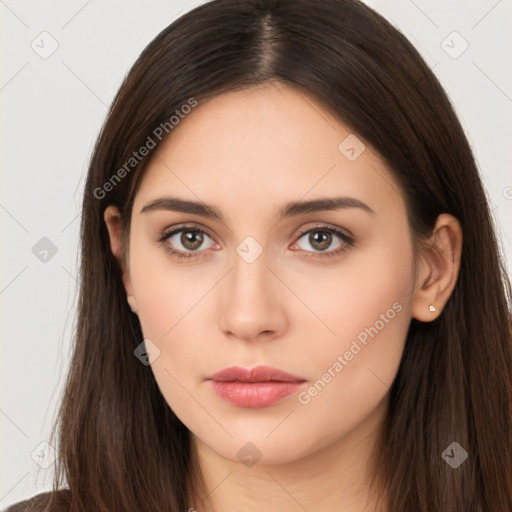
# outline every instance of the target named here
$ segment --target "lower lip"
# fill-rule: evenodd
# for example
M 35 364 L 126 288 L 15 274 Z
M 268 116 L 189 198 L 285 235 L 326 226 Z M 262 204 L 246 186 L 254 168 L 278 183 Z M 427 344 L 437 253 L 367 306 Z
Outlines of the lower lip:
M 277 402 L 286 396 L 297 391 L 301 387 L 304 382 L 279 382 L 275 381 L 250 383 L 244 382 L 222 382 L 210 380 L 211 385 L 218 395 L 228 402 L 241 407 L 252 408 L 259 408 L 269 406 Z

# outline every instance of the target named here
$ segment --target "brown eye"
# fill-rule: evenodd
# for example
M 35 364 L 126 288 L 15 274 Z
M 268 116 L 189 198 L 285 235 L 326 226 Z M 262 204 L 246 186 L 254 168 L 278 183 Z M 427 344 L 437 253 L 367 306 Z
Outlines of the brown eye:
M 159 242 L 164 243 L 167 250 L 176 255 L 181 255 L 187 257 L 196 255 L 193 253 L 204 253 L 203 249 L 210 248 L 215 242 L 201 229 L 181 227 L 170 232 L 164 234 L 160 237 Z M 210 241 L 210 246 L 204 243 L 209 239 Z
M 180 241 L 185 248 L 193 251 L 198 249 L 202 245 L 204 238 L 202 233 L 198 231 L 194 231 L 190 230 L 187 231 L 183 230 L 180 239 Z
M 332 234 L 326 231 L 311 231 L 309 234 L 308 240 L 312 247 L 316 250 L 322 251 L 326 249 L 331 245 L 332 241 Z
M 351 239 L 346 235 L 338 231 L 331 228 L 319 228 L 321 227 L 311 229 L 303 233 L 298 239 L 297 244 L 303 251 L 310 252 L 328 253 L 330 254 L 338 252 L 338 249 L 343 249 L 347 246 L 351 245 Z M 299 242 L 302 240 L 306 240 L 310 247 L 302 246 Z M 331 247 L 337 239 L 338 239 L 338 244 Z

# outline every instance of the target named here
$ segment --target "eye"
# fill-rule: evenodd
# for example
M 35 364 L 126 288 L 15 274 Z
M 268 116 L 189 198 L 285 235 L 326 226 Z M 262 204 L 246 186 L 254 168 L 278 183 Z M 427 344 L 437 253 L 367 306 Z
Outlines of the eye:
M 341 231 L 331 227 L 320 225 L 303 232 L 297 241 L 296 244 L 307 253 L 313 253 L 306 256 L 310 258 L 335 256 L 344 252 L 356 244 L 354 240 L 349 236 Z M 305 247 L 299 243 L 303 238 L 306 242 Z M 336 243 L 337 238 L 339 242 L 333 247 L 333 243 Z M 312 250 L 307 247 L 308 244 Z M 332 249 L 327 251 L 330 247 Z
M 197 253 L 204 252 L 199 249 L 209 249 L 214 243 L 210 236 L 203 230 L 193 227 L 182 226 L 169 232 L 164 232 L 158 241 L 163 244 L 165 249 L 178 259 L 185 258 L 195 257 Z M 209 239 L 211 242 L 209 245 L 204 243 Z M 166 243 L 168 241 L 171 243 Z
M 323 225 L 319 225 L 302 232 L 294 245 L 298 245 L 301 250 L 305 253 L 305 258 L 319 258 L 339 255 L 355 245 L 354 239 L 348 235 L 337 229 Z M 157 241 L 163 245 L 165 250 L 178 259 L 189 258 L 201 256 L 205 249 L 210 248 L 216 244 L 211 237 L 203 230 L 196 227 L 188 226 L 180 226 L 167 232 L 164 232 Z M 302 239 L 313 248 L 311 249 L 303 246 L 299 243 Z M 332 246 L 338 239 L 338 244 L 332 248 Z M 209 244 L 206 242 L 210 240 Z

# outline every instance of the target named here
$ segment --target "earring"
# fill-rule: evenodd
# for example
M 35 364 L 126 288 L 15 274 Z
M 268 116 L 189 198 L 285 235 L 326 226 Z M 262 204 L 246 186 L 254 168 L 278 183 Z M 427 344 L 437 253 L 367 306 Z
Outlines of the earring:
M 434 312 L 436 311 L 436 307 L 432 305 L 430 305 L 429 308 L 430 312 Z

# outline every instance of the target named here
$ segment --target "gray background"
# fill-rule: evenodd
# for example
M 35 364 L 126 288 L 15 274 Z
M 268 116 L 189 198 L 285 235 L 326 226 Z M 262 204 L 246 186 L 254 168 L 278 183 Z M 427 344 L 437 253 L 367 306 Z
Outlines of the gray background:
M 75 310 L 79 211 L 85 175 L 93 144 L 110 103 L 126 72 L 146 44 L 174 19 L 201 2 L 186 0 L 132 1 L 42 1 L 0 0 L 0 32 L 2 55 L 0 70 L 0 173 L 0 234 L 2 242 L 0 281 L 0 310 L 2 327 L 0 409 L 0 508 L 52 487 L 52 448 L 45 445 L 68 367 Z M 512 0 L 451 1 L 441 0 L 370 0 L 366 1 L 402 31 L 420 51 L 446 89 L 462 121 L 481 170 L 509 268 L 512 268 L 512 177 L 511 173 L 512 85 L 510 61 L 512 42 L 509 26 L 512 15 Z M 50 56 L 52 46 L 59 46 Z

